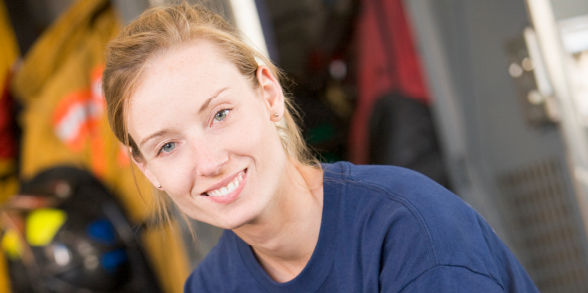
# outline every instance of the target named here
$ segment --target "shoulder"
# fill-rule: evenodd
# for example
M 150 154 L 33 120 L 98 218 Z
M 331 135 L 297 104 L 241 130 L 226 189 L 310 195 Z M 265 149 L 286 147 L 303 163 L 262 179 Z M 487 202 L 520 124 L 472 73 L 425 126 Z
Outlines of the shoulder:
M 463 213 L 465 217 L 477 215 L 470 206 L 453 193 L 422 174 L 402 167 L 378 165 L 356 165 L 346 162 L 340 162 L 335 164 L 329 165 L 325 168 L 325 180 L 341 185 L 341 194 L 346 197 L 359 198 L 363 201 L 372 200 L 391 203 L 407 210 L 414 216 L 420 218 L 428 226 L 430 221 L 438 222 L 439 220 L 454 221 L 456 211 Z M 439 216 L 451 216 L 440 219 Z M 428 219 L 433 216 L 436 219 Z
M 330 181 L 340 186 L 340 196 L 345 198 L 343 202 L 353 202 L 363 206 L 370 202 L 376 202 L 376 210 L 370 212 L 381 212 L 390 215 L 395 220 L 401 220 L 414 226 L 413 229 L 420 229 L 424 236 L 428 234 L 432 245 L 437 250 L 443 248 L 438 246 L 444 243 L 448 237 L 469 237 L 462 234 L 469 230 L 480 231 L 479 222 L 480 216 L 466 203 L 455 194 L 423 175 L 414 171 L 399 167 L 374 165 L 355 165 L 345 162 L 341 162 L 325 167 L 325 181 Z
M 385 165 L 357 165 L 347 162 L 339 162 L 332 164 L 325 164 L 325 180 L 348 183 L 348 187 L 370 189 L 388 196 L 394 199 L 400 199 L 409 195 L 427 195 L 441 193 L 451 194 L 442 187 L 427 177 L 417 172 L 401 167 Z
M 191 274 L 186 281 L 184 287 L 184 292 L 243 292 L 240 287 L 247 284 L 247 282 L 242 282 L 242 279 L 249 279 L 246 272 L 243 268 L 241 259 L 235 244 L 237 235 L 230 231 L 225 231 L 216 246 L 212 249 L 198 266 Z
M 216 246 L 215 245 L 194 271 L 189 276 L 185 283 L 184 292 L 212 292 L 219 289 L 218 287 L 219 283 L 218 280 L 219 274 L 222 269 L 222 264 L 224 255 L 223 251 L 227 250 L 227 232 L 225 231 Z
M 364 206 L 364 201 L 375 202 L 370 212 L 364 213 L 371 218 L 376 217 L 384 218 L 386 228 L 383 246 L 385 250 L 383 256 L 394 262 L 389 271 L 391 275 L 400 275 L 405 281 L 429 270 L 440 267 L 460 267 L 485 278 L 502 286 L 501 273 L 502 269 L 495 256 L 506 249 L 485 221 L 475 210 L 453 193 L 420 173 L 399 167 L 387 166 L 361 166 L 348 163 L 337 163 L 326 168 L 325 181 L 330 177 L 341 186 L 341 196 L 347 201 L 355 202 Z M 397 269 L 398 265 L 404 266 L 403 270 Z M 403 260 L 405 264 L 399 264 L 398 260 Z

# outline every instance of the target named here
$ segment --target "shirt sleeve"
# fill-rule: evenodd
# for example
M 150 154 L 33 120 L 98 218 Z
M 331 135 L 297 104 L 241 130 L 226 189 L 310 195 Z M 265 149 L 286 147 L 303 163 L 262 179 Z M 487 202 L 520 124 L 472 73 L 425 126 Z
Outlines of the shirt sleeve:
M 435 292 L 439 293 L 482 292 L 490 293 L 501 292 L 505 292 L 501 285 L 495 280 L 489 276 L 473 271 L 465 267 L 457 266 L 439 265 L 428 270 L 423 273 L 403 287 L 400 292 Z M 381 292 L 393 292 L 386 288 L 386 284 L 384 283 Z

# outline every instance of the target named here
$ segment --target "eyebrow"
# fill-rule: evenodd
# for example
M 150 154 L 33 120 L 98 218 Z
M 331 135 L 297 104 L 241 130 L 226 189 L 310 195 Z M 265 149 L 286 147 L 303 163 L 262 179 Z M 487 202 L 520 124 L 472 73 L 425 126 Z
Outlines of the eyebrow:
M 218 97 L 221 93 L 228 89 L 228 87 L 223 87 L 217 91 L 203 103 L 198 112 L 199 113 L 201 113 L 210 105 L 211 101 Z
M 229 88 L 227 87 L 223 87 L 215 92 L 211 97 L 207 98 L 198 111 L 198 114 L 202 113 L 205 109 L 209 107 L 210 103 L 216 98 L 223 92 Z M 142 140 L 141 141 L 138 145 L 139 148 L 143 145 L 148 141 L 156 137 L 161 136 L 167 132 L 167 130 L 160 130 L 150 135 Z
M 150 135 L 141 141 L 138 145 L 139 148 L 145 144 L 148 141 L 156 137 L 161 136 L 167 132 L 167 130 L 160 130 Z

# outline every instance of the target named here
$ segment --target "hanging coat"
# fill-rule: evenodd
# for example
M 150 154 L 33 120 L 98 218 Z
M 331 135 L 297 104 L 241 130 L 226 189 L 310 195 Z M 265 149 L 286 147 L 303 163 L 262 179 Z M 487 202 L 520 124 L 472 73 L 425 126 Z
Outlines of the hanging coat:
M 406 97 L 417 99 L 427 104 L 429 97 L 421 71 L 421 67 L 417 52 L 414 44 L 410 26 L 402 4 L 402 0 L 367 0 L 362 2 L 362 10 L 358 19 L 358 27 L 356 36 L 358 77 L 358 98 L 355 112 L 352 119 L 349 150 L 350 154 L 350 160 L 356 163 L 368 163 L 368 121 L 373 109 L 374 104 L 377 99 L 390 93 L 398 93 Z
M 117 141 L 108 124 L 104 99 L 101 89 L 101 76 L 104 65 L 104 50 L 108 41 L 118 33 L 120 25 L 115 12 L 107 0 L 78 0 L 42 35 L 26 57 L 22 66 L 15 76 L 13 83 L 14 94 L 20 99 L 24 109 L 20 119 L 23 132 L 22 136 L 20 176 L 25 180 L 50 167 L 61 165 L 69 165 L 89 170 L 119 196 L 132 220 L 141 223 L 154 216 L 155 208 L 149 193 L 153 192 L 151 185 L 130 163 L 126 149 Z M 144 235 L 145 245 L 162 285 L 167 292 L 180 292 L 188 272 L 188 265 L 179 230 L 170 225 L 157 230 L 151 229 Z M 143 197 L 138 193 L 137 186 L 142 190 Z
M 14 131 L 14 118 L 12 114 L 12 99 L 9 94 L 8 87 L 10 77 L 13 66 L 19 55 L 17 42 L 8 17 L 3 1 L 0 1 L 0 45 L 0 84 L 0 203 L 5 201 L 9 197 L 17 192 L 18 186 L 18 180 L 16 174 L 17 143 Z
M 14 118 L 12 114 L 12 98 L 10 97 L 8 87 L 12 69 L 19 55 L 19 51 L 15 35 L 12 29 L 4 1 L 0 0 L 0 45 L 0 85 L 0 203 L 4 202 L 18 191 L 18 182 L 16 161 L 17 155 L 17 143 L 14 131 Z M 6 264 L 3 255 L 0 253 L 0 292 L 10 292 L 10 286 Z

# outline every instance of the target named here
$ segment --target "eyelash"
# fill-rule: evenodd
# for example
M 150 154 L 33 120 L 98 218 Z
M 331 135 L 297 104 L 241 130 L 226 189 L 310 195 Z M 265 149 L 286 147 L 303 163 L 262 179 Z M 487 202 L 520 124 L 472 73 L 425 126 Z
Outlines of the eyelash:
M 160 147 L 157 153 L 158 156 L 163 152 L 169 153 L 165 151 L 164 152 L 164 148 L 169 145 L 172 145 L 173 146 L 172 151 L 174 147 L 175 148 L 176 143 L 174 142 L 169 142 L 165 143 L 161 148 Z
M 213 120 L 217 122 L 221 122 L 225 120 L 231 111 L 233 109 L 225 108 L 227 109 L 223 109 L 215 113 L 214 117 L 213 115 Z M 219 120 L 217 120 L 218 115 L 222 113 L 225 113 L 223 117 Z
M 221 122 L 225 120 L 231 111 L 233 109 L 226 108 L 228 109 L 223 109 L 215 113 L 215 114 L 213 118 L 214 121 Z M 170 145 L 173 146 L 172 150 L 175 149 L 176 143 L 174 142 L 167 142 L 161 146 L 158 150 L 157 152 L 157 156 L 162 155 L 160 154 L 164 152 L 166 153 L 170 153 L 165 151 L 164 150 L 165 147 Z M 218 115 L 222 113 L 226 113 L 224 115 L 224 117 L 220 118 L 220 120 L 217 119 Z

